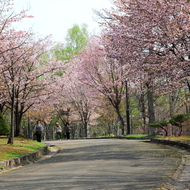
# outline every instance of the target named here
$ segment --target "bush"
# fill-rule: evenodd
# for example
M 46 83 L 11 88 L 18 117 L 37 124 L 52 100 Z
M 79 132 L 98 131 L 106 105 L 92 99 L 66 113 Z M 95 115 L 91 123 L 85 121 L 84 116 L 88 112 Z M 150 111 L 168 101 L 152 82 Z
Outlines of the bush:
M 168 123 L 168 121 L 164 120 L 160 121 L 155 121 L 154 123 L 150 123 L 150 126 L 153 127 L 160 128 L 164 130 L 165 132 L 165 136 L 169 135 L 168 134 L 168 132 L 166 128 L 164 127 L 167 127 Z
M 9 133 L 9 127 L 6 122 L 3 116 L 2 117 L 2 113 L 0 113 L 0 135 L 8 135 Z

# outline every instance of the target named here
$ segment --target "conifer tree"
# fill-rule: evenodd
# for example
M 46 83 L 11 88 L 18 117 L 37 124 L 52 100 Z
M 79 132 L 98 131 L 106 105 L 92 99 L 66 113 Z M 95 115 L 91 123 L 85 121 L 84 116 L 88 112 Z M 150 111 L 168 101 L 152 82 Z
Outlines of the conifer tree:
M 1 113 L 0 111 L 0 135 L 8 135 L 9 133 L 9 128 L 4 118 Z

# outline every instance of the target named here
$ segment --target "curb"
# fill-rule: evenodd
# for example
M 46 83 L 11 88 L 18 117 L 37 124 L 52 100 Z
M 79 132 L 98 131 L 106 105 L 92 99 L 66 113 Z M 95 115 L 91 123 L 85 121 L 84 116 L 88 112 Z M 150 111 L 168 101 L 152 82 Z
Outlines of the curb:
M 26 165 L 24 164 L 30 164 L 28 163 L 34 162 L 41 158 L 43 156 L 49 154 L 50 151 L 48 150 L 48 146 L 46 146 L 41 149 L 35 152 L 15 158 L 1 162 L 0 163 L 0 172 L 5 170 L 6 169 L 10 169 L 14 167 Z
M 183 148 L 190 151 L 190 143 L 188 143 L 177 141 L 163 140 L 159 139 L 155 139 L 151 138 L 150 140 L 152 143 L 163 144 L 172 146 L 176 146 L 180 148 Z

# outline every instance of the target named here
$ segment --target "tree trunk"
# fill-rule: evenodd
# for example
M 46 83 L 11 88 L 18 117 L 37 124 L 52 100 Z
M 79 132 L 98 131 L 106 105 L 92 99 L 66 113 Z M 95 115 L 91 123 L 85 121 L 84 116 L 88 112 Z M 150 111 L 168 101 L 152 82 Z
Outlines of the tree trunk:
M 16 113 L 15 115 L 15 137 L 18 137 L 20 134 L 20 121 L 18 120 L 21 120 L 17 117 L 19 117 Z
M 86 121 L 84 124 L 85 137 L 88 137 L 88 123 Z
M 182 134 L 182 124 L 178 127 L 180 128 L 179 135 L 177 136 L 181 136 Z
M 160 127 L 165 131 L 165 136 L 168 136 L 168 132 L 164 127 Z
M 155 121 L 154 106 L 153 96 L 152 87 L 149 86 L 149 84 L 147 84 L 148 92 L 147 91 L 148 104 L 148 108 L 149 120 L 149 124 L 151 123 L 154 123 Z M 156 132 L 156 129 L 153 127 L 152 127 L 149 125 L 149 135 L 151 136 L 155 136 Z
M 15 114 L 15 137 L 19 136 L 20 135 L 21 127 L 22 112 L 22 110 L 18 110 L 18 107 L 16 107 Z
M 121 121 L 121 125 L 122 135 L 125 135 L 125 124 L 123 119 L 124 118 L 120 116 Z
M 5 103 L 5 101 L 4 103 L 0 103 L 0 111 L 2 114 L 4 109 Z
M 115 107 L 117 115 L 118 115 L 118 121 L 120 121 L 120 127 L 122 131 L 122 135 L 125 135 L 125 125 L 123 117 L 121 115 L 120 110 L 118 105 L 115 106 Z
M 14 109 L 15 95 L 15 88 L 13 83 L 12 91 L 11 104 L 11 125 L 10 136 L 8 140 L 7 144 L 14 144 Z
M 145 97 L 144 93 L 141 93 L 140 98 L 140 103 L 141 111 L 143 119 L 143 125 L 144 133 L 146 130 L 146 125 L 147 127 L 146 122 L 146 115 L 145 102 Z
M 129 102 L 128 89 L 128 85 L 127 80 L 125 81 L 126 87 L 126 134 L 131 134 L 131 130 L 130 119 L 129 106 Z
M 174 99 L 173 95 L 169 95 L 169 106 L 170 114 L 170 118 L 172 118 L 174 114 L 173 115 L 174 111 Z M 173 124 L 171 127 L 172 129 L 170 133 L 171 135 L 175 135 L 174 134 Z

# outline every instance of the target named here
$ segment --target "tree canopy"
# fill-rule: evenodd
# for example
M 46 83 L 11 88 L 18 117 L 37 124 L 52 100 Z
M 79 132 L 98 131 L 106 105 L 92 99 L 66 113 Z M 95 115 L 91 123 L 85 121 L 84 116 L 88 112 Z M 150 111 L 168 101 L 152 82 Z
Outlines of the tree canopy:
M 4 114 L 10 114 L 11 135 L 20 135 L 21 131 L 21 122 L 25 115 L 33 117 L 35 110 L 39 117 L 43 117 L 44 123 L 50 122 L 52 117 L 54 121 L 56 116 L 64 124 L 71 123 L 81 136 L 88 136 L 89 128 L 99 124 L 102 118 L 106 118 L 108 126 L 112 123 L 115 133 L 125 134 L 127 121 L 125 110 L 125 102 L 129 101 L 129 111 L 131 115 L 131 124 L 134 131 L 142 131 L 153 135 L 156 131 L 150 124 L 155 122 L 162 127 L 161 121 L 171 119 L 182 107 L 186 106 L 186 112 L 190 111 L 188 107 L 190 86 L 189 80 L 190 42 L 190 25 L 189 21 L 190 9 L 189 0 L 156 1 L 150 0 L 114 0 L 112 9 L 103 10 L 97 13 L 100 18 L 100 23 L 103 27 L 101 34 L 91 36 L 88 32 L 88 27 L 84 24 L 80 26 L 75 24 L 68 31 L 65 40 L 62 44 L 52 44 L 49 36 L 41 38 L 28 31 L 18 31 L 13 28 L 13 22 L 19 22 L 24 18 L 32 17 L 23 9 L 19 14 L 14 13 L 10 0 L 2 0 L 0 4 L 0 29 L 0 77 L 0 111 Z M 105 116 L 106 112 L 113 118 L 109 120 Z M 111 106 L 110 110 L 115 113 L 110 114 L 106 109 Z M 111 126 L 106 132 L 111 134 Z M 126 98 L 126 91 L 130 95 Z M 46 114 L 39 113 L 46 112 Z

